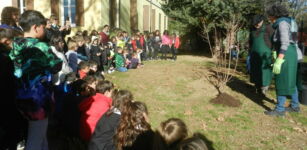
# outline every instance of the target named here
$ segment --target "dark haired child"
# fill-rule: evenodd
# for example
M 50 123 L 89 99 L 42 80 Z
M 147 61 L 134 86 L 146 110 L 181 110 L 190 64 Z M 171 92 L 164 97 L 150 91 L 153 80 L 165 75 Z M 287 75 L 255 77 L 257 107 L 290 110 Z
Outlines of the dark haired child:
M 97 73 L 98 73 L 98 65 L 96 61 L 94 61 L 90 60 L 89 62 L 88 60 L 89 72 L 87 74 L 89 75 L 93 75 Z
M 131 62 L 128 67 L 130 69 L 136 69 L 140 67 L 140 65 L 137 53 L 133 53 L 132 56 L 131 60 L 129 61 Z
M 16 38 L 14 42 L 14 46 L 10 54 L 10 58 L 13 60 L 15 69 L 15 75 L 18 81 L 16 97 L 18 106 L 24 115 L 29 119 L 28 136 L 25 150 L 41 150 L 48 147 L 46 134 L 48 125 L 48 115 L 50 111 L 49 107 L 52 99 L 51 82 L 50 74 L 54 74 L 61 70 L 62 65 L 62 61 L 56 57 L 53 53 L 50 53 L 50 47 L 45 43 L 40 41 L 44 36 L 46 20 L 40 12 L 33 10 L 28 10 L 23 13 L 20 18 L 19 23 L 24 32 L 24 38 Z
M 172 51 L 172 58 L 173 60 L 177 60 L 177 57 L 178 49 L 180 46 L 180 37 L 175 33 L 173 33 L 172 40 L 171 53 Z
M 171 49 L 172 42 L 170 37 L 169 34 L 168 30 L 165 30 L 163 33 L 163 35 L 161 39 L 162 39 L 161 53 L 162 53 L 161 59 L 162 59 L 166 60 L 167 58 L 167 53 L 169 53 Z
M 80 62 L 78 66 L 79 66 L 79 69 L 78 74 L 81 80 L 82 79 L 85 77 L 86 77 L 87 74 L 90 70 L 89 63 L 85 61 L 81 61 L 83 62 Z
M 69 19 L 65 18 L 65 21 L 63 26 L 60 26 L 59 24 L 59 20 L 57 16 L 55 15 L 51 15 L 49 19 L 50 23 L 50 28 L 47 30 L 49 30 L 51 35 L 50 37 L 57 34 L 62 36 L 63 39 L 65 39 L 65 37 L 71 33 L 71 27 Z M 64 46 L 63 51 L 66 52 L 68 51 L 67 44 L 65 40 L 64 42 Z
M 95 61 L 97 64 L 99 69 L 100 68 L 101 68 L 102 57 L 102 53 L 101 46 L 100 48 L 98 41 L 99 43 L 99 39 L 97 38 L 95 39 L 93 39 L 91 46 L 90 53 L 91 51 L 91 56 L 90 60 Z
M 115 53 L 116 55 L 115 50 L 116 52 L 114 45 L 113 47 L 113 43 L 112 42 L 108 42 L 109 51 L 110 55 L 108 57 L 108 66 L 109 70 L 108 68 L 108 73 L 113 73 L 115 70 L 116 65 L 115 64 Z
M 76 36 L 82 36 L 83 32 L 80 30 L 78 30 L 75 35 Z
M 131 37 L 131 42 L 130 40 L 132 49 L 134 52 L 137 50 L 137 42 L 136 37 L 138 36 L 134 35 Z
M 85 29 L 82 33 L 83 38 L 84 37 L 88 36 L 88 31 L 86 30 Z
M 171 118 L 161 123 L 159 128 L 158 131 L 158 132 L 164 141 L 168 149 L 175 149 L 179 146 L 177 145 L 188 136 L 188 132 L 186 124 L 180 119 L 176 118 Z
M 58 85 L 62 83 L 64 81 L 65 77 L 65 75 L 73 71 L 71 67 L 70 67 L 66 58 L 63 52 L 64 50 L 64 40 L 61 35 L 57 34 L 59 35 L 54 35 L 51 37 L 50 44 L 49 42 L 52 51 L 58 58 L 62 60 L 62 68 L 58 73 L 53 75 L 52 80 L 52 81 L 54 85 Z
M 122 33 L 120 34 L 115 38 L 117 38 L 116 47 L 119 47 L 124 48 L 124 47 L 126 44 L 124 40 L 124 37 Z
M 127 44 L 127 43 L 130 39 L 130 38 L 127 32 L 125 31 L 121 32 L 123 33 L 123 39 L 126 44 Z
M 125 66 L 125 60 L 123 56 L 123 49 L 119 47 L 117 50 L 117 52 L 119 53 L 115 54 L 115 64 L 117 71 L 122 72 L 127 72 L 127 68 Z
M 154 50 L 153 58 L 156 59 L 158 58 L 158 54 L 161 50 L 161 44 L 162 40 L 161 37 L 159 29 L 158 31 L 157 29 L 154 33 L 154 40 L 153 44 Z
M 84 61 L 87 61 L 89 58 L 87 56 L 85 45 L 85 40 L 83 36 L 81 35 L 82 36 L 77 35 L 79 36 L 75 36 L 74 39 L 75 40 L 77 44 L 77 48 L 78 58 Z
M 93 76 L 87 76 L 83 79 L 79 79 L 71 83 L 68 87 L 69 92 L 67 94 L 63 100 L 63 109 L 61 115 L 61 121 L 63 132 L 66 136 L 72 138 L 80 140 L 80 123 L 81 113 L 79 109 L 79 106 L 81 102 L 95 94 L 96 84 L 97 86 L 97 81 L 95 77 Z
M 15 7 L 5 7 L 2 9 L 1 16 L 1 23 L 0 28 L 4 28 L 11 29 L 15 30 L 22 31 L 22 30 L 17 24 L 19 16 L 19 9 Z
M 98 31 L 96 30 L 92 30 L 90 34 L 91 39 L 98 37 L 96 38 L 100 38 L 99 35 Z
M 103 30 L 102 28 L 102 32 L 98 33 L 100 34 L 101 43 L 100 41 L 101 44 L 105 44 L 109 42 L 109 29 L 110 29 L 109 25 L 104 25 Z
M 133 96 L 131 92 L 126 90 L 119 90 L 118 92 L 114 93 L 112 97 L 113 97 L 112 106 L 99 120 L 95 128 L 95 130 L 89 143 L 89 150 L 113 150 L 117 149 L 115 147 L 114 136 L 120 120 L 121 113 L 125 108 L 127 104 L 128 103 L 129 103 L 133 100 Z
M 91 36 L 85 36 L 84 39 L 84 45 L 86 56 L 89 60 L 91 57 L 91 46 L 92 40 Z
M 55 120 L 55 124 L 53 124 L 55 128 L 61 127 L 62 123 L 62 120 L 65 119 L 62 115 L 63 113 L 63 106 L 68 96 L 72 91 L 72 83 L 77 80 L 77 78 L 76 73 L 72 72 L 66 75 L 64 80 L 59 85 L 55 86 L 54 91 L 54 96 L 55 104 L 54 115 L 53 115 Z
M 104 73 L 103 71 L 99 71 L 98 68 L 97 63 L 94 61 L 90 61 L 88 62 L 89 64 L 90 71 L 86 74 L 88 75 L 92 75 L 96 77 L 96 78 L 100 78 L 97 80 L 102 80 L 106 79 L 104 77 Z
M 45 37 L 43 39 L 44 42 L 49 43 L 50 43 L 51 37 L 54 35 L 61 35 L 59 34 L 55 34 L 52 32 L 51 23 L 50 19 L 46 19 L 45 33 Z
M 0 138 L 0 149 L 13 149 L 17 147 L 17 143 L 22 140 L 22 133 L 26 131 L 26 127 L 27 121 L 20 113 L 16 106 L 15 101 L 15 94 L 16 88 L 14 84 L 15 80 L 14 73 L 14 65 L 12 61 L 8 55 L 12 47 L 13 38 L 18 35 L 15 34 L 15 30 L 4 28 L 0 28 L 0 73 L 0 95 L 4 98 L 0 102 L 0 119 L 1 117 L 0 126 L 1 133 Z
M 205 137 L 202 135 L 197 133 L 195 134 L 191 137 L 184 140 L 180 143 L 177 149 L 178 150 L 208 150 L 208 148 L 205 141 L 204 140 Z
M 110 43 L 112 44 L 112 48 L 116 54 L 117 52 L 117 39 L 114 35 L 112 38 L 111 36 L 111 40 Z
M 66 137 L 80 139 L 80 133 L 79 135 L 80 127 L 80 116 L 81 114 L 78 108 L 79 104 L 89 95 L 84 93 L 88 93 L 89 89 L 88 84 L 86 81 L 79 79 L 72 82 L 67 86 L 63 85 L 64 91 L 68 90 L 67 91 L 66 95 L 63 99 L 62 109 L 60 112 L 59 118 L 62 131 L 62 132 Z
M 80 128 L 80 132 L 81 138 L 85 141 L 89 141 L 91 137 L 94 132 L 94 130 L 98 121 L 105 112 L 111 107 L 112 103 L 112 98 L 111 98 L 114 86 L 112 82 L 105 80 L 107 81 L 102 81 L 97 84 L 96 89 L 96 93 L 82 101 L 79 105 L 79 110 L 81 111 Z
M 55 100 L 56 104 L 56 112 L 61 112 L 62 108 L 62 102 L 64 98 L 68 95 L 68 93 L 72 92 L 72 86 L 71 88 L 73 81 L 74 83 L 77 79 L 77 77 L 76 73 L 72 72 L 66 75 L 64 80 L 61 84 L 56 87 L 55 94 L 56 102 Z
M 126 46 L 128 50 L 128 51 L 130 54 L 134 51 L 133 48 L 131 40 L 131 38 L 129 38 L 126 44 Z
M 127 47 L 124 47 L 123 51 L 123 55 L 125 62 L 125 66 L 128 70 L 128 68 L 131 62 L 130 61 L 132 56 L 130 55 L 132 54 L 129 54 Z
M 109 44 L 107 44 L 103 45 L 103 46 L 101 54 L 101 64 L 102 68 L 101 68 L 105 74 L 106 73 L 107 73 L 111 65 L 112 58 L 111 55 L 111 49 Z
M 121 113 L 120 123 L 119 123 L 116 134 L 116 149 L 121 150 L 137 150 L 152 149 L 153 145 L 154 137 L 155 136 L 148 121 L 148 113 L 146 105 L 144 103 L 137 101 L 133 102 L 126 105 L 126 107 Z
M 147 59 L 147 52 L 146 39 L 144 35 L 142 34 L 144 33 L 139 33 L 139 35 L 137 37 L 137 49 L 141 49 L 142 51 L 140 61 L 146 61 Z
M 154 44 L 155 40 L 154 42 L 155 38 L 154 40 L 154 34 L 153 33 L 149 33 L 148 37 L 146 38 L 147 52 L 147 56 L 149 60 L 152 60 L 153 59 L 154 49 Z
M 137 51 L 136 52 L 139 63 L 142 64 L 142 54 L 144 53 L 142 49 L 137 49 Z
M 142 51 L 144 47 L 143 46 L 141 41 L 141 37 L 138 35 L 135 36 L 136 44 L 136 48 L 138 49 L 142 49 Z

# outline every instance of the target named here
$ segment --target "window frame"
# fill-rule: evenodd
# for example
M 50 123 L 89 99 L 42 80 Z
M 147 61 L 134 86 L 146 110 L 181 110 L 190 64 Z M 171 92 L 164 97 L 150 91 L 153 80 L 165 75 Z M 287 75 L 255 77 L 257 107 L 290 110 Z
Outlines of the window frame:
M 18 0 L 17 5 L 18 5 L 18 9 L 19 9 L 21 15 L 27 8 L 26 7 L 26 1 L 24 0 Z
M 65 21 L 65 17 L 67 17 L 63 14 L 65 14 L 64 10 L 65 12 L 65 7 L 69 8 L 68 9 L 68 15 L 70 19 L 71 28 L 72 27 L 76 27 L 77 25 L 76 21 L 77 11 L 77 0 L 73 0 L 75 1 L 75 5 L 73 5 L 75 6 L 71 5 L 71 1 L 74 1 L 72 0 L 67 0 L 67 5 L 64 5 L 64 0 L 60 0 L 61 6 L 61 10 L 60 10 L 62 14 L 61 17 L 61 24 L 64 25 Z M 74 6 L 75 10 L 75 18 L 73 23 L 72 20 L 73 22 L 72 17 L 72 13 L 71 11 Z

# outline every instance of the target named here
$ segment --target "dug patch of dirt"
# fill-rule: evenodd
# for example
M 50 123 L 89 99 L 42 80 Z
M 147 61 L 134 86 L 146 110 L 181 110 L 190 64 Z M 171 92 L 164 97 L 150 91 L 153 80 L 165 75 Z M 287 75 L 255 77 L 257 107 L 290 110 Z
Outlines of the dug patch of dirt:
M 233 107 L 237 107 L 241 106 L 241 102 L 237 99 L 230 95 L 226 93 L 222 93 L 220 94 L 215 98 L 210 101 L 211 103 L 216 104 L 220 104 L 226 106 Z

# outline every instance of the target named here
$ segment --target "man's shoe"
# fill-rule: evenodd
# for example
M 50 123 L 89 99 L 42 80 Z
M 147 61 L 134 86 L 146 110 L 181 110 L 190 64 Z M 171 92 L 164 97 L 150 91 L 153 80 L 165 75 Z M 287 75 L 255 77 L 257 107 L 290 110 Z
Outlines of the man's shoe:
M 284 116 L 285 115 L 285 111 L 281 111 L 273 110 L 271 111 L 267 111 L 263 112 L 267 115 L 272 116 Z
M 300 111 L 300 107 L 296 107 L 294 108 L 290 107 L 286 107 L 285 110 L 287 112 L 295 112 L 299 113 Z
M 265 87 L 261 87 L 261 93 L 264 95 L 266 95 L 267 90 L 268 92 L 269 87 L 267 86 L 263 86 Z

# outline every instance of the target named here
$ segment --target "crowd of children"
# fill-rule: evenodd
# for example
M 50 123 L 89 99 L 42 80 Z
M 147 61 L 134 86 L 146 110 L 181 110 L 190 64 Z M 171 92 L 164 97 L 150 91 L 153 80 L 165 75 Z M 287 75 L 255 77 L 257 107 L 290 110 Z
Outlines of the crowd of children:
M 154 33 L 144 32 L 144 34 L 137 31 L 130 37 L 126 31 L 118 30 L 114 31 L 115 35 L 110 37 L 109 29 L 110 30 L 109 26 L 105 25 L 101 33 L 99 33 L 95 30 L 91 31 L 91 35 L 86 31 L 78 31 L 75 36 L 68 38 L 68 53 L 66 53 L 68 60 L 74 71 L 76 71 L 77 65 L 80 61 L 88 61 L 88 60 L 96 62 L 97 64 L 98 71 L 102 72 L 102 74 L 107 73 L 111 73 L 115 71 L 125 72 L 129 69 L 135 69 L 139 68 L 143 65 L 142 61 L 162 59 L 168 59 L 167 54 L 170 53 L 173 55 L 169 57 L 172 61 L 177 59 L 177 50 L 180 45 L 180 40 L 178 35 L 174 34 L 171 37 L 166 29 L 161 37 L 159 30 L 155 31 Z M 77 43 L 75 48 L 73 43 Z M 159 57 L 158 53 L 161 53 L 161 56 Z
M 135 69 L 140 67 L 143 60 L 159 59 L 157 53 L 161 50 L 163 54 L 161 59 L 166 59 L 166 53 L 172 52 L 172 59 L 176 60 L 176 49 L 180 46 L 178 37 L 171 39 L 166 30 L 161 38 L 159 32 L 143 35 L 138 32 L 130 38 L 126 32 L 120 32 L 109 40 L 109 26 L 106 25 L 101 33 L 94 31 L 89 35 L 85 32 L 78 32 L 75 37 L 70 37 L 66 43 L 65 34 L 70 31 L 70 26 L 58 27 L 55 16 L 50 19 L 52 26 L 56 27 L 57 32 L 49 32 L 47 38 L 45 34 L 49 28 L 45 29 L 48 22 L 40 12 L 33 10 L 27 10 L 21 16 L 17 25 L 16 20 L 12 19 L 12 23 L 2 23 L 0 30 L 0 70 L 1 68 L 0 81 L 1 93 L 7 100 L 1 100 L 0 149 L 16 150 L 17 145 L 23 138 L 25 142 L 25 150 L 46 150 L 52 146 L 47 143 L 55 139 L 47 136 L 47 130 L 59 131 L 62 136 L 84 143 L 85 149 L 94 150 L 132 149 L 134 150 L 155 149 L 206 150 L 207 146 L 203 139 L 199 136 L 188 137 L 187 127 L 182 120 L 175 118 L 162 122 L 159 129 L 153 130 L 150 126 L 146 104 L 134 100 L 133 95 L 130 91 L 117 89 L 111 81 L 105 80 L 104 76 L 105 72 L 111 73 L 115 70 L 124 72 L 128 69 Z M 16 15 L 16 9 L 9 7 L 2 10 L 10 17 Z M 57 145 L 56 149 L 68 149 L 65 144 Z

